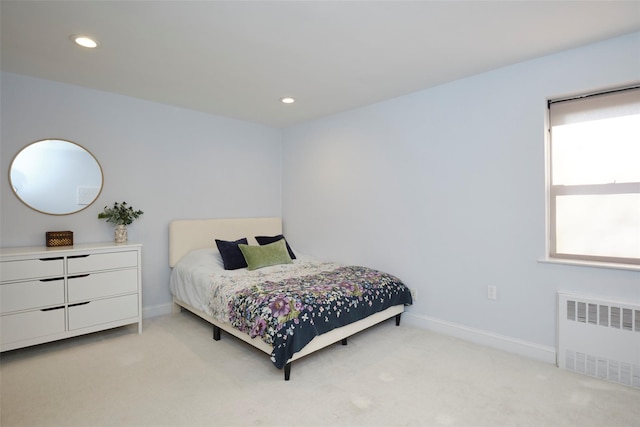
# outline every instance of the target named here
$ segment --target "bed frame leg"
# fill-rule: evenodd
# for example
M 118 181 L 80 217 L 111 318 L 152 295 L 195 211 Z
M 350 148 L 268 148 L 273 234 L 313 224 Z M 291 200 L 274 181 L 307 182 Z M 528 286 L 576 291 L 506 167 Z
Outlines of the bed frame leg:
M 284 368 L 284 377 L 285 381 L 289 381 L 290 377 L 291 366 L 291 362 L 290 362 L 286 364 Z
M 396 326 L 400 326 L 401 319 L 401 315 L 403 314 L 399 313 L 401 314 L 397 314 L 395 317 Z
M 343 338 L 341 342 L 343 346 L 346 346 L 347 344 L 347 338 Z
M 213 328 L 213 338 L 215 341 L 219 341 L 220 339 L 221 333 L 221 329 L 218 327 L 214 325 Z

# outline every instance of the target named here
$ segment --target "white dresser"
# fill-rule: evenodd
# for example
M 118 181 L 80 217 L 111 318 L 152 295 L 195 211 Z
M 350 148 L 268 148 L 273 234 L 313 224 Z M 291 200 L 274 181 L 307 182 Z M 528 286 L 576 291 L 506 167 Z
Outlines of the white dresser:
M 138 333 L 142 333 L 141 286 L 141 258 L 142 244 L 117 244 L 111 243 L 84 244 L 54 248 L 40 247 L 0 248 L 0 352 L 126 325 L 138 322 Z

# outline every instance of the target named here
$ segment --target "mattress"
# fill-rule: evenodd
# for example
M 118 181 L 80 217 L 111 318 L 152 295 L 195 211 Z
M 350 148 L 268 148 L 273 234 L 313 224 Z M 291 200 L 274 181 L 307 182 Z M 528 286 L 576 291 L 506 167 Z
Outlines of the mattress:
M 282 368 L 295 352 L 299 351 L 316 336 L 356 321 L 395 305 L 412 303 L 410 292 L 399 279 L 386 273 L 360 266 L 345 266 L 337 263 L 323 261 L 299 254 L 292 263 L 275 265 L 253 270 L 243 269 L 225 270 L 220 255 L 216 249 L 208 248 L 193 251 L 184 256 L 173 269 L 170 281 L 170 289 L 175 299 L 198 309 L 219 322 L 228 323 L 234 328 L 248 334 L 251 338 L 260 339 L 274 347 L 270 358 L 278 368 Z

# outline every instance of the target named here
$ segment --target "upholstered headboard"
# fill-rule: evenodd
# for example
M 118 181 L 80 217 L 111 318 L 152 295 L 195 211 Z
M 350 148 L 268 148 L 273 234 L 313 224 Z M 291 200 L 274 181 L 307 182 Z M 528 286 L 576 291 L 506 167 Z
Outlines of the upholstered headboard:
M 268 218 L 238 218 L 216 219 L 175 220 L 169 223 L 169 266 L 173 268 L 182 257 L 193 250 L 211 247 L 216 249 L 215 239 L 228 240 L 236 240 L 246 236 L 250 244 L 257 244 L 253 236 L 266 235 L 275 235 L 282 234 L 282 222 L 280 217 L 272 217 Z

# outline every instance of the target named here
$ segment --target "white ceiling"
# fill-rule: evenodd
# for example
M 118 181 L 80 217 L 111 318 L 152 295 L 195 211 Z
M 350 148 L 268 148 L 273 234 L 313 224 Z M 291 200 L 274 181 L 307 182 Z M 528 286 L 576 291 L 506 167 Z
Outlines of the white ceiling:
M 0 1 L 1 70 L 68 83 L 277 127 L 282 127 L 388 99 L 514 63 L 640 30 L 640 1 L 249 1 Z M 91 51 L 71 44 L 69 35 L 86 34 L 98 39 L 101 47 Z M 278 101 L 283 96 L 294 96 L 298 102 L 286 106 Z

